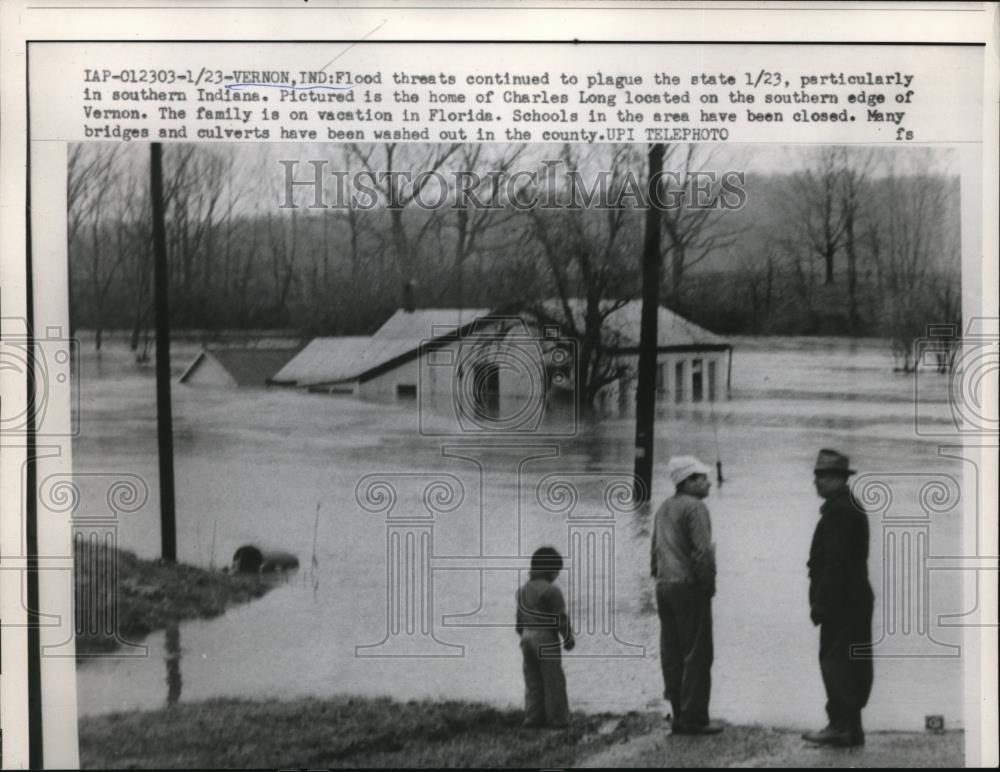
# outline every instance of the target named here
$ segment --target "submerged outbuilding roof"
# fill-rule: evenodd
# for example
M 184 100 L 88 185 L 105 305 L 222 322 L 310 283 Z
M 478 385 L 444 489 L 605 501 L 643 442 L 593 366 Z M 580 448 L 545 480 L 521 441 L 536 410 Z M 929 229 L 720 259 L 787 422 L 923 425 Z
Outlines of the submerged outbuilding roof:
M 278 385 L 309 385 L 324 381 L 335 381 L 349 378 L 354 374 L 359 360 L 363 358 L 372 340 L 371 336 L 337 336 L 315 338 L 271 378 L 271 383 Z
M 294 357 L 299 348 L 214 348 L 204 347 L 180 377 L 180 383 L 188 383 L 194 378 L 199 369 L 211 361 L 223 369 L 230 379 L 233 386 L 265 386 L 272 376 Z

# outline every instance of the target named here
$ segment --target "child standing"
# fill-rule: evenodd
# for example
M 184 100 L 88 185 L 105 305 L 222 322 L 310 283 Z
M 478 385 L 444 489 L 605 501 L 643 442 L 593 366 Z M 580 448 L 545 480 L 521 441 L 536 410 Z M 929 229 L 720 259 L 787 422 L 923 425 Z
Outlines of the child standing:
M 561 665 L 560 640 L 568 652 L 575 644 L 561 591 L 553 584 L 564 564 L 558 551 L 551 547 L 540 547 L 532 556 L 529 580 L 517 593 L 516 631 L 521 638 L 525 684 L 525 727 L 539 727 L 564 728 L 568 726 L 569 713 L 565 679 Z

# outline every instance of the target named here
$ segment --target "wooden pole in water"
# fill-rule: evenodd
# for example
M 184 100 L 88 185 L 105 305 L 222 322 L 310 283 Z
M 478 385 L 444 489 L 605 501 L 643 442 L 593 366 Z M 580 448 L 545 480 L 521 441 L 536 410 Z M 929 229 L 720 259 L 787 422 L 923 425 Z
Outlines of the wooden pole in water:
M 648 503 L 651 492 L 654 440 L 656 373 L 658 338 L 657 322 L 659 305 L 661 211 L 655 204 L 660 200 L 656 187 L 660 184 L 665 148 L 663 144 L 651 144 L 648 156 L 647 204 L 642 262 L 642 303 L 636 404 L 636 427 L 634 472 L 636 480 L 634 493 L 637 503 Z
M 154 301 L 156 340 L 156 382 L 160 504 L 161 514 L 161 556 L 164 561 L 176 563 L 176 530 L 170 374 L 170 342 L 165 220 L 162 174 L 162 144 L 152 142 L 150 169 L 153 231 L 154 283 Z

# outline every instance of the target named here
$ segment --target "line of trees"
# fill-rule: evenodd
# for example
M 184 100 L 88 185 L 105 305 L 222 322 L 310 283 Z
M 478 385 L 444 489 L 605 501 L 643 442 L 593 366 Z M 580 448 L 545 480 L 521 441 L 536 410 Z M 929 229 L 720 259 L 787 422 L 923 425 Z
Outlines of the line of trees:
M 172 326 L 204 330 L 282 329 L 305 335 L 370 333 L 401 304 L 402 286 L 415 280 L 419 306 L 526 308 L 557 315 L 578 340 L 594 391 L 616 375 L 602 356 L 603 319 L 622 303 L 638 297 L 643 214 L 632 193 L 645 183 L 644 148 L 635 146 L 379 145 L 249 146 L 169 145 L 163 150 Z M 838 147 L 788 149 L 784 173 L 760 171 L 755 151 L 680 144 L 666 146 L 664 185 L 678 193 L 706 183 L 705 170 L 717 173 L 700 194 L 662 212 L 663 296 L 668 306 L 720 333 L 877 335 L 892 339 L 902 368 L 910 368 L 911 343 L 930 323 L 957 322 L 960 311 L 959 185 L 941 150 Z M 146 147 L 103 143 L 73 145 L 69 152 L 67 190 L 72 323 L 93 330 L 98 349 L 106 329 L 128 330 L 133 349 L 143 350 L 151 324 L 151 230 Z M 567 191 L 575 182 L 604 185 L 603 208 L 419 207 L 417 187 L 388 172 L 407 171 L 418 185 L 433 184 L 432 171 L 488 202 L 495 186 L 524 178 L 518 171 L 544 169 L 538 177 L 517 186 L 519 194 L 538 193 L 542 183 Z M 378 204 L 371 208 L 315 208 L 315 191 L 304 185 L 295 191 L 298 208 L 281 208 L 286 197 L 284 160 L 295 158 L 300 179 L 312 175 L 304 154 L 325 159 L 326 204 L 337 200 L 337 172 L 367 172 Z M 738 210 L 703 205 L 720 196 L 718 177 L 727 170 L 745 170 L 746 205 Z M 583 301 L 583 314 L 569 314 L 570 299 Z

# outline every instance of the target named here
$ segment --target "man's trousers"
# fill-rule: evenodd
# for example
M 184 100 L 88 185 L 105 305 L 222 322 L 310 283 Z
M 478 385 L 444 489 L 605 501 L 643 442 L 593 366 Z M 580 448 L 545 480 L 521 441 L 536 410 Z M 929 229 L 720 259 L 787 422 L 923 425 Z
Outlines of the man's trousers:
M 870 657 L 872 604 L 868 602 L 853 610 L 848 618 L 823 621 L 820 630 L 820 647 L 819 658 L 822 676 L 827 696 L 826 709 L 831 726 L 841 729 L 861 729 L 861 711 L 867 703 L 873 683 L 873 663 Z M 865 656 L 860 656 L 858 652 L 851 653 L 852 646 L 865 646 Z
M 713 661 L 711 598 L 691 584 L 657 583 L 657 603 L 661 628 L 661 659 L 666 697 L 671 701 L 674 727 L 701 727 L 709 723 L 708 711 L 711 687 L 711 668 Z

